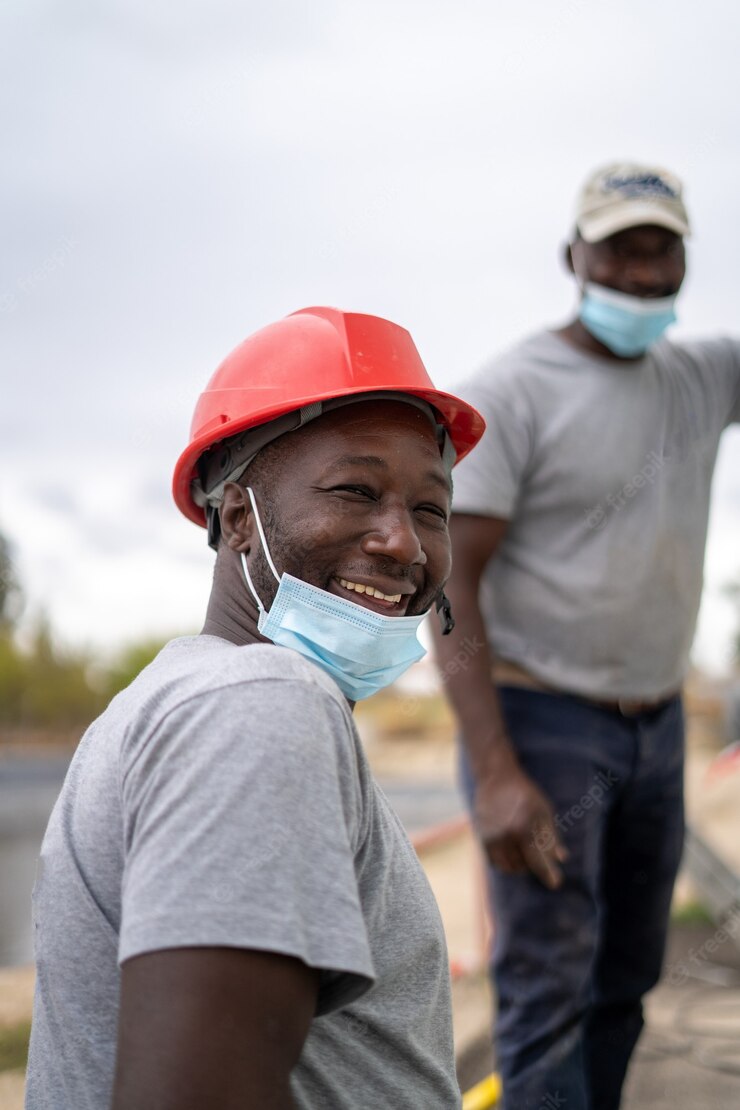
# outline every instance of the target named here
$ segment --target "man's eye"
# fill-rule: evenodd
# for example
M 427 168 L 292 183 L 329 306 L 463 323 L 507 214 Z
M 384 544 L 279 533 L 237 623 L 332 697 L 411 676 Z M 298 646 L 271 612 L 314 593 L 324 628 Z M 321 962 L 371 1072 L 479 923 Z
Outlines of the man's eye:
M 436 505 L 427 504 L 419 506 L 419 511 L 435 516 L 445 523 L 448 521 L 448 513 L 441 507 Z
M 372 490 L 368 489 L 367 487 L 354 485 L 343 485 L 334 487 L 333 492 L 348 492 L 359 496 L 373 498 L 375 496 Z

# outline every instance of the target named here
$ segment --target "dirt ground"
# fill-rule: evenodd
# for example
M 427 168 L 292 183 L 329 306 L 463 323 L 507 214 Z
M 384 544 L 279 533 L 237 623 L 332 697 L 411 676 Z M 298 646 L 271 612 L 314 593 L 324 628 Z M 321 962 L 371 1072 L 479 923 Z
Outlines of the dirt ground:
M 23 1110 L 24 1098 L 24 1075 L 22 1071 L 13 1070 L 11 1071 L 0 1072 L 0 1110 Z

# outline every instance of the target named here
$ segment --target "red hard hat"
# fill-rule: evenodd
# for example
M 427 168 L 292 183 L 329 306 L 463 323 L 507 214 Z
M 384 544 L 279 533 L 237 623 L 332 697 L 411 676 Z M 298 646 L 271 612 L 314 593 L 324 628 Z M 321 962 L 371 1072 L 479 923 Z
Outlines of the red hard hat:
M 486 424 L 475 408 L 458 398 L 434 388 L 408 331 L 382 318 L 324 307 L 314 307 L 301 310 L 249 336 L 219 366 L 198 400 L 191 425 L 190 442 L 175 466 L 172 494 L 179 509 L 196 524 L 205 525 L 205 511 L 193 499 L 191 488 L 199 458 L 219 441 L 314 403 L 344 396 L 382 391 L 404 393 L 419 398 L 435 408 L 460 461 L 480 440 Z

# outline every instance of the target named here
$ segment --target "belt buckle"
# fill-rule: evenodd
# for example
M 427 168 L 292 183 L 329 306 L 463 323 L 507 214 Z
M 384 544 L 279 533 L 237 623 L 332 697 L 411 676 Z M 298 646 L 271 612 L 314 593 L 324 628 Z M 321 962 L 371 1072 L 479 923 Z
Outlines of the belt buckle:
M 647 702 L 626 698 L 618 698 L 617 703 L 620 714 L 625 717 L 630 717 L 637 716 L 646 709 Z

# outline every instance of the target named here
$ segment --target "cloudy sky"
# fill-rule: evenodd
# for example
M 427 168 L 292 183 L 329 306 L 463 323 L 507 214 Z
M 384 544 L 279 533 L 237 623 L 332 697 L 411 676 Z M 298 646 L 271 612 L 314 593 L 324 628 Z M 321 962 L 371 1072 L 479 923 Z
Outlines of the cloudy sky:
M 591 167 L 618 157 L 665 163 L 684 178 L 695 231 L 676 335 L 738 334 L 738 43 L 740 8 L 729 0 L 620 0 L 521 0 L 516 6 L 491 0 L 270 1 L 192 0 L 154 4 L 138 0 L 7 0 L 0 9 L 2 175 L 0 179 L 0 363 L 2 367 L 0 529 L 12 540 L 31 615 L 45 607 L 62 642 L 102 648 L 144 635 L 197 630 L 207 597 L 212 559 L 200 530 L 179 517 L 169 498 L 171 468 L 185 441 L 195 397 L 222 357 L 249 332 L 304 305 L 327 303 L 386 316 L 409 328 L 437 384 L 454 388 L 485 358 L 535 328 L 562 321 L 574 306 L 574 291 L 558 260 L 577 188 Z M 698 660 L 717 669 L 727 663 L 733 616 L 720 587 L 740 572 L 740 430 L 726 433 L 715 481 L 704 600 L 695 652 Z

